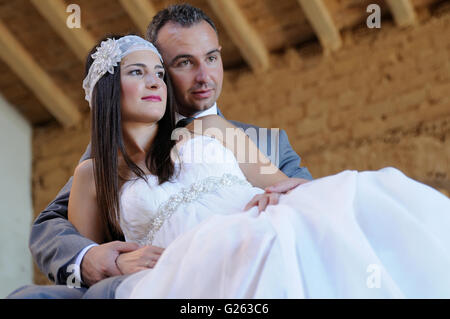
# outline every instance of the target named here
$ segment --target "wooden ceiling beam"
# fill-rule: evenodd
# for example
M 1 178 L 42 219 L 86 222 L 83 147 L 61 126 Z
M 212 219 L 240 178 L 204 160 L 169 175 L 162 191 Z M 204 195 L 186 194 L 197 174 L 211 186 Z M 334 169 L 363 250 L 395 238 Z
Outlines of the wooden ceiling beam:
M 328 9 L 322 0 L 298 0 L 298 1 L 304 12 L 306 17 L 313 28 L 323 48 L 327 51 L 333 51 L 339 49 L 342 45 L 342 40 L 338 29 L 334 23 Z
M 221 22 L 230 37 L 241 53 L 246 62 L 248 63 L 254 72 L 259 72 L 267 70 L 269 66 L 269 51 L 265 46 L 261 38 L 256 31 L 250 24 L 237 4 L 234 0 L 208 0 L 209 4 Z
M 62 91 L 52 80 L 48 74 L 37 64 L 29 53 L 22 46 L 11 33 L 0 20 L 0 57 L 13 71 L 35 95 L 44 106 L 63 126 L 68 127 L 72 126 L 79 122 L 81 118 L 81 114 L 76 106 Z
M 80 61 L 84 63 L 89 52 L 94 46 L 96 42 L 89 32 L 82 28 L 69 28 L 67 25 L 67 19 L 70 15 L 66 12 L 67 4 L 62 0 L 31 0 L 31 2 L 40 13 L 48 22 L 52 27 L 56 33 L 60 35 L 60 36 L 76 55 Z
M 392 14 L 397 25 L 397 26 L 402 27 L 413 25 L 416 23 L 416 16 L 414 8 L 410 0 L 387 0 L 387 3 L 390 8 Z
M 152 20 L 155 15 L 156 15 L 157 11 L 149 0 L 119 0 L 121 5 L 128 14 L 135 24 L 139 29 L 143 36 L 145 36 L 147 28 L 149 24 Z

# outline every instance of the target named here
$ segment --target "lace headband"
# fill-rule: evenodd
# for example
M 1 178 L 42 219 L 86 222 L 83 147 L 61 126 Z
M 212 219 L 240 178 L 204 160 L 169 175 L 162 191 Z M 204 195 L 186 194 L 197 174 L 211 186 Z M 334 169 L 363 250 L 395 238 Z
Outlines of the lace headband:
M 89 106 L 92 107 L 92 93 L 96 84 L 102 76 L 108 72 L 114 75 L 114 67 L 118 65 L 122 59 L 125 56 L 132 52 L 140 50 L 148 50 L 156 53 L 162 62 L 163 62 L 162 58 L 160 54 L 153 44 L 138 36 L 133 35 L 129 35 L 120 38 L 117 40 L 110 38 L 102 42 L 100 46 L 96 48 L 96 52 L 90 56 L 95 60 L 90 67 L 88 74 L 83 81 L 83 88 L 85 91 L 85 99 L 89 102 Z

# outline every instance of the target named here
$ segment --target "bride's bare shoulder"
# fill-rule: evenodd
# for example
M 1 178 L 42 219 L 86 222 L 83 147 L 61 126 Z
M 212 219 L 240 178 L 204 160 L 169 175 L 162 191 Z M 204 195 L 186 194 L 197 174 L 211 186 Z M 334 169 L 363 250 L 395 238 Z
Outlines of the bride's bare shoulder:
M 94 163 L 93 159 L 89 158 L 91 159 L 87 159 L 78 164 L 76 168 L 75 167 L 75 172 L 77 172 L 81 174 L 94 174 L 93 169 L 94 171 Z
M 78 164 L 79 165 L 75 168 L 74 175 L 74 179 L 75 179 L 84 184 L 88 184 L 95 187 L 94 167 L 94 163 L 93 159 L 88 159 Z
M 222 117 L 218 115 L 207 115 L 194 120 L 190 123 L 186 127 L 190 132 L 196 135 L 204 135 L 208 136 L 213 137 L 221 141 L 222 141 L 226 134 L 229 129 L 237 129 L 234 125 Z
M 195 128 L 196 121 L 196 123 L 201 122 L 203 129 L 208 128 L 212 128 L 212 127 L 221 129 L 222 128 L 233 127 L 233 125 L 225 119 L 222 117 L 218 115 L 207 115 L 196 119 L 187 126 L 189 128 Z
M 175 146 L 174 144 L 173 149 L 178 150 L 186 143 L 190 140 L 199 135 L 197 134 L 192 131 L 186 126 L 187 127 L 176 129 L 176 131 L 172 134 L 172 138 L 175 142 Z

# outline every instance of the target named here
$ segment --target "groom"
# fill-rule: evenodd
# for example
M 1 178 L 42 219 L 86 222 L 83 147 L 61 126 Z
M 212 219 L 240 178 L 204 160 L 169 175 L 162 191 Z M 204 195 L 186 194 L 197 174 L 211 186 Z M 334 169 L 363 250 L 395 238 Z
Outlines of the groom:
M 33 224 L 30 239 L 30 248 L 34 258 L 40 269 L 58 285 L 52 286 L 25 286 L 11 294 L 8 298 L 114 298 L 115 289 L 126 276 L 121 272 L 128 273 L 117 266 L 118 257 L 131 260 L 136 256 L 145 254 L 143 250 L 157 249 L 151 246 L 140 248 L 135 244 L 119 241 L 98 245 L 80 235 L 67 219 L 67 209 L 72 177 L 59 193 L 56 198 L 38 217 Z M 153 19 L 147 30 L 147 39 L 155 44 L 161 52 L 175 89 L 175 93 L 180 109 L 177 119 L 179 123 L 188 122 L 195 118 L 212 114 L 223 116 L 216 104 L 222 90 L 223 70 L 217 31 L 212 20 L 199 9 L 186 5 L 173 5 L 159 12 Z M 271 150 L 278 149 L 277 166 L 291 179 L 276 186 L 272 191 L 285 192 L 312 178 L 307 169 L 300 167 L 300 158 L 290 146 L 286 133 L 282 129 L 275 140 L 275 145 L 270 144 L 274 139 L 269 135 L 265 138 L 257 136 L 255 141 L 264 153 L 260 146 L 267 144 Z M 258 134 L 258 128 L 252 125 L 231 121 L 234 125 L 243 129 L 255 128 Z M 90 145 L 87 149 L 80 161 L 90 158 Z M 69 286 L 80 286 L 80 288 L 70 288 Z

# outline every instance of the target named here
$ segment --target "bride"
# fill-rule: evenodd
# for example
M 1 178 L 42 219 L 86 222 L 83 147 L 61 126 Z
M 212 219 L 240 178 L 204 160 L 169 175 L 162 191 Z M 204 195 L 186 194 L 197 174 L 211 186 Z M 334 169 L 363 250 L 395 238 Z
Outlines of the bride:
M 286 194 L 271 193 L 264 189 L 288 178 L 273 166 L 242 131 L 234 130 L 235 138 L 245 141 L 245 159 L 256 153 L 256 161 L 240 160 L 238 151 L 225 133 L 235 127 L 219 116 L 210 116 L 196 120 L 180 131 L 174 130 L 174 100 L 170 82 L 158 52 L 152 44 L 135 35 L 103 41 L 87 64 L 88 74 L 83 84 L 92 112 L 92 140 L 93 158 L 83 162 L 76 168 L 69 203 L 69 219 L 81 234 L 99 243 L 103 243 L 119 236 L 142 245 L 160 246 L 164 250 L 153 268 L 143 267 L 123 281 L 116 291 L 116 298 L 450 298 L 450 200 L 432 188 L 412 180 L 394 168 L 366 172 L 346 171 L 300 185 Z

